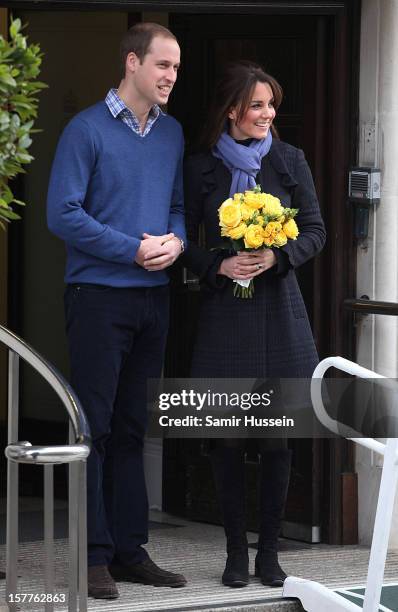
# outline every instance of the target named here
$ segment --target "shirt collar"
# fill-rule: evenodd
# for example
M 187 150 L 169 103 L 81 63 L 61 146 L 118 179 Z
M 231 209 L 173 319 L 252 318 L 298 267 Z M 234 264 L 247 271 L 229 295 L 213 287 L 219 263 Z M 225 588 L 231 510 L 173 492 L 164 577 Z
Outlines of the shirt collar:
M 137 120 L 135 113 L 125 104 L 118 94 L 117 89 L 111 88 L 106 96 L 105 101 L 113 117 L 116 118 L 122 113 L 129 112 Z M 158 118 L 159 114 L 166 115 L 161 109 L 159 105 L 155 104 L 149 111 L 148 118 L 152 118 L 154 119 Z

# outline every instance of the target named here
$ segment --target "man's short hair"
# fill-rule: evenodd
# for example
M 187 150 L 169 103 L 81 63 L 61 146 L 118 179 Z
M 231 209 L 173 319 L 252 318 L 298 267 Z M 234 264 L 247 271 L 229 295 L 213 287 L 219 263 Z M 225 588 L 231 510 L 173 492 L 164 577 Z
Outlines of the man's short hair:
M 120 49 L 121 63 L 122 71 L 124 74 L 126 60 L 129 53 L 134 52 L 142 63 L 145 56 L 149 51 L 153 39 L 157 36 L 161 36 L 165 38 L 170 38 L 176 40 L 176 38 L 172 32 L 160 24 L 148 22 L 143 22 L 136 24 L 127 31 L 121 40 Z

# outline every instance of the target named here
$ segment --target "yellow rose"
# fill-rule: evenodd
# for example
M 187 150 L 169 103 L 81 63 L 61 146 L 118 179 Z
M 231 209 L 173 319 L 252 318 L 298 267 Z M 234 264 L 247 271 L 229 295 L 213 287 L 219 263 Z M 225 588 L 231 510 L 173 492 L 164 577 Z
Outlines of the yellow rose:
M 242 214 L 241 216 L 240 206 L 236 203 L 233 202 L 232 198 L 229 198 L 223 203 L 219 209 L 219 214 L 220 226 L 229 228 L 236 227 L 241 222 Z
M 250 208 L 256 210 L 262 208 L 263 204 L 263 198 L 264 194 L 256 193 L 255 193 L 251 191 L 245 191 L 244 199 L 244 203 Z
M 250 224 L 246 229 L 244 236 L 244 242 L 246 248 L 259 248 L 263 243 L 263 230 L 261 226 L 256 224 Z
M 283 213 L 283 207 L 280 202 L 279 198 L 275 197 L 270 194 L 261 194 L 265 196 L 264 198 L 263 209 L 262 213 L 268 216 L 277 217 L 281 216 Z
M 246 224 L 242 221 L 237 227 L 233 228 L 227 229 L 227 236 L 234 240 L 238 240 L 244 236 L 247 228 Z
M 282 230 L 276 234 L 274 241 L 274 245 L 278 247 L 284 246 L 287 242 L 287 237 L 283 230 Z
M 240 207 L 241 209 L 242 219 L 246 221 L 250 219 L 253 215 L 255 211 L 255 209 L 250 208 L 250 207 L 243 203 Z
M 243 198 L 244 197 L 242 193 L 235 193 L 233 197 L 233 200 L 236 202 L 241 203 Z
M 282 225 L 278 222 L 269 222 L 263 230 L 263 240 L 265 245 L 269 247 L 275 244 L 276 237 L 282 230 Z
M 290 239 L 296 240 L 298 235 L 299 235 L 299 231 L 296 223 L 294 219 L 290 219 L 290 220 L 283 224 L 283 230 L 289 240 Z
M 257 215 L 259 216 L 255 216 L 257 217 L 255 218 L 257 223 L 261 226 L 265 225 L 264 224 L 264 219 L 261 215 Z

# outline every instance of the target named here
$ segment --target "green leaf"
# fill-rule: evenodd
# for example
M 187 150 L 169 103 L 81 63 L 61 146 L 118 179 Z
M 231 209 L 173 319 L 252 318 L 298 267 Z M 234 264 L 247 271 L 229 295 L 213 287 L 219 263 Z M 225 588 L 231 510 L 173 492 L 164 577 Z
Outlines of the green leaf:
M 1 112 L 0 115 L 0 130 L 4 130 L 7 129 L 10 123 L 10 119 L 8 114 L 4 112 Z
M 16 19 L 12 21 L 10 28 L 10 35 L 12 39 L 15 39 L 21 28 L 21 21 L 20 19 Z
M 0 73 L 0 81 L 3 83 L 12 87 L 16 87 L 17 84 L 14 78 L 8 73 Z
M 21 137 L 19 141 L 19 147 L 22 148 L 26 149 L 31 145 L 32 141 L 32 139 L 27 135 L 25 135 Z
M 0 211 L 0 215 L 7 219 L 14 220 L 20 219 L 21 218 L 20 215 L 16 214 L 16 213 L 9 209 L 5 209 L 1 208 Z
M 8 186 L 9 185 L 5 185 L 4 188 L 2 195 L 3 200 L 7 207 L 13 200 L 13 194 L 11 190 Z
M 50 86 L 45 83 L 37 81 L 35 81 L 35 82 L 31 84 L 31 89 L 40 90 L 50 88 L 48 87 Z
M 31 162 L 34 158 L 30 155 L 26 153 L 17 153 L 15 157 L 16 161 L 23 164 Z

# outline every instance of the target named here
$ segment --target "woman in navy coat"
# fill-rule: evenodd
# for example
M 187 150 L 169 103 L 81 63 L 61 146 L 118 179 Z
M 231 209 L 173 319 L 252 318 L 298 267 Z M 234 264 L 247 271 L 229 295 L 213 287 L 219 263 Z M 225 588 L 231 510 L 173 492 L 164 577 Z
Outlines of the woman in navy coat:
M 199 276 L 202 286 L 202 302 L 191 372 L 192 377 L 248 378 L 311 377 L 318 359 L 305 307 L 295 275 L 295 269 L 314 256 L 321 250 L 325 241 L 325 231 L 310 170 L 301 150 L 279 140 L 272 123 L 282 99 L 282 90 L 277 81 L 256 64 L 241 61 L 229 65 L 216 87 L 213 104 L 203 135 L 203 151 L 188 158 L 185 169 L 185 194 L 188 243 L 183 263 Z M 238 253 L 216 250 L 220 243 L 218 208 L 229 196 L 253 187 L 256 183 L 261 185 L 263 191 L 278 197 L 283 206 L 300 209 L 296 219 L 300 234 L 296 240 L 290 240 L 282 248 Z M 222 511 L 227 543 L 228 558 L 222 580 L 227 586 L 244 586 L 248 584 L 248 552 L 245 523 L 244 440 L 218 440 L 211 452 L 217 491 Z M 256 573 L 265 585 L 280 586 L 286 577 L 277 560 L 277 541 L 286 498 L 290 471 L 290 454 L 285 440 L 261 440 L 260 446 L 261 465 L 259 540 L 256 562 Z M 240 299 L 233 295 L 233 279 L 252 279 L 255 289 L 253 299 Z M 199 229 L 202 223 L 204 228 L 204 241 L 199 239 Z

